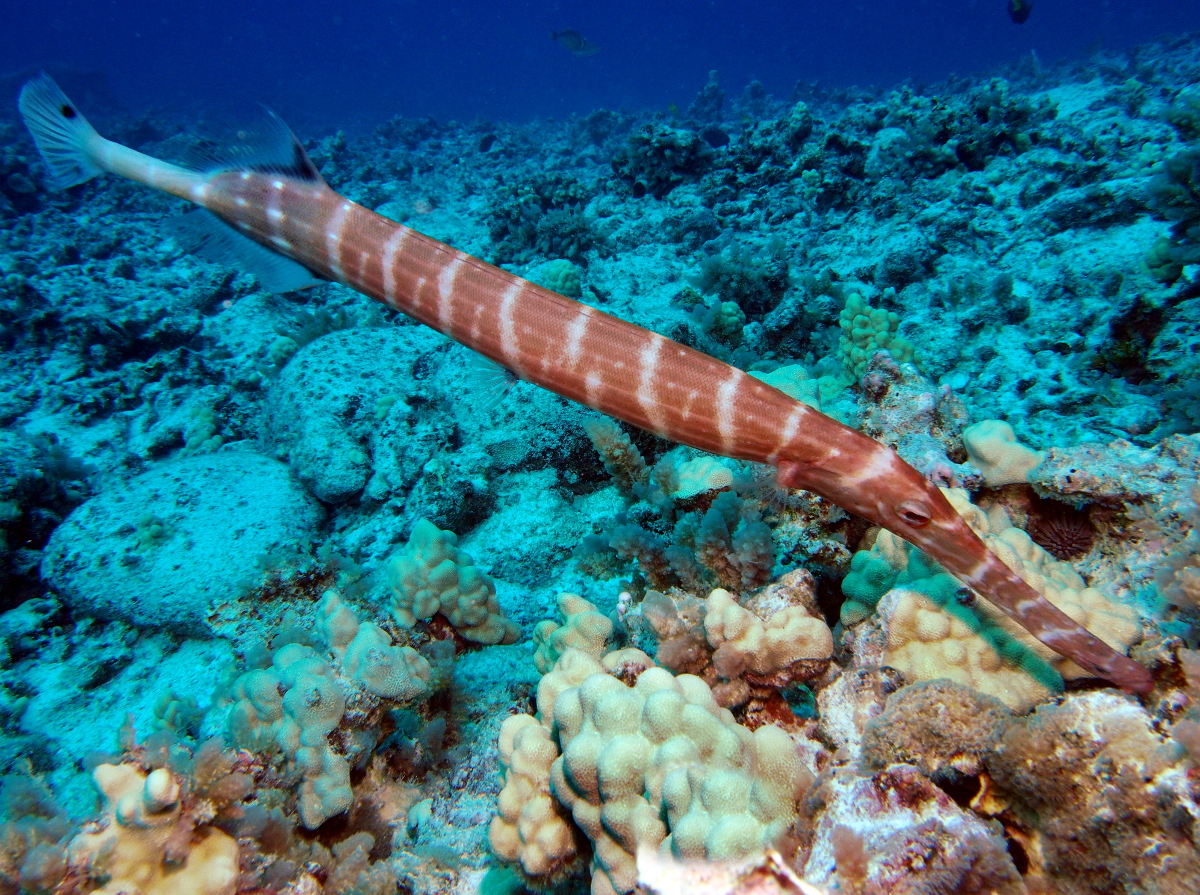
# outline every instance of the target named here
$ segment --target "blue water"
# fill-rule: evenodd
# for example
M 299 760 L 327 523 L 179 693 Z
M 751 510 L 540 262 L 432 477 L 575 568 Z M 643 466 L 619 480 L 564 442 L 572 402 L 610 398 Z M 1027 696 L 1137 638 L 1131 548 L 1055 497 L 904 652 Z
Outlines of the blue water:
M 676 0 L 672 2 L 434 3 L 406 0 L 355 3 L 235 2 L 69 2 L 8 4 L 0 37 L 2 68 L 83 68 L 107 72 L 116 98 L 130 109 L 251 100 L 272 105 L 292 121 L 298 112 L 340 127 L 359 117 L 378 119 L 393 115 L 516 120 L 584 113 L 598 107 L 664 108 L 671 103 L 684 107 L 714 68 L 734 90 L 755 79 L 777 96 L 787 97 L 796 81 L 888 88 L 903 81 L 927 82 L 977 74 L 1034 52 L 1045 65 L 1098 48 L 1121 50 L 1163 34 L 1200 29 L 1200 5 L 1178 0 L 1038 0 L 1029 21 L 1018 27 L 1008 19 L 1005 0 L 916 0 L 753 2 Z M 602 50 L 592 58 L 576 59 L 550 40 L 550 30 L 577 29 Z

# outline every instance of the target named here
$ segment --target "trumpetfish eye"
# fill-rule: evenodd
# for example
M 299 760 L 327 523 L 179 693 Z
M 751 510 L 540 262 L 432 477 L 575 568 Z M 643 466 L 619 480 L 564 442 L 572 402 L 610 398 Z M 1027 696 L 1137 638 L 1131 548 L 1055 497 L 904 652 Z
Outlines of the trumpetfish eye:
M 901 520 L 913 527 L 923 527 L 931 521 L 931 509 L 922 501 L 906 500 L 896 506 L 895 511 Z

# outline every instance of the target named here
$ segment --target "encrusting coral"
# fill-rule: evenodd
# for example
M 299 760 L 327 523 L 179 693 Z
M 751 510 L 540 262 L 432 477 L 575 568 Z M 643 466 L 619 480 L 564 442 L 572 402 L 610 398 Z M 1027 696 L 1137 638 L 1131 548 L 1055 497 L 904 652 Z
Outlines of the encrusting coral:
M 1005 728 L 986 764 L 997 791 L 978 803 L 981 813 L 996 812 L 1023 844 L 1031 863 L 1030 876 L 1046 880 L 1051 891 L 1065 895 L 1090 895 L 1097 892 L 1143 892 L 1149 895 L 1182 895 L 1193 891 L 1200 876 L 1200 810 L 1193 780 L 1180 761 L 1180 750 L 1157 731 L 1148 712 L 1126 697 L 1109 691 L 1070 695 L 1061 705 L 1043 705 L 1028 717 L 1012 720 Z

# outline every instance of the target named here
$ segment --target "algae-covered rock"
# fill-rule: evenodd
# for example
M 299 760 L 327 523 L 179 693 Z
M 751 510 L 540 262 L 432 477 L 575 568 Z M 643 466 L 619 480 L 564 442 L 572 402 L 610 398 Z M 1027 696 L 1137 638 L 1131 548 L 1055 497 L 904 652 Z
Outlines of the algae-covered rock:
M 319 505 L 303 490 L 284 464 L 251 452 L 227 451 L 164 463 L 127 482 L 105 490 L 75 509 L 51 536 L 42 565 L 42 575 L 73 612 L 105 619 L 122 619 L 141 627 L 165 627 L 193 636 L 210 636 L 205 618 L 212 603 L 236 596 L 257 558 L 278 546 L 295 544 L 312 536 L 324 515 Z

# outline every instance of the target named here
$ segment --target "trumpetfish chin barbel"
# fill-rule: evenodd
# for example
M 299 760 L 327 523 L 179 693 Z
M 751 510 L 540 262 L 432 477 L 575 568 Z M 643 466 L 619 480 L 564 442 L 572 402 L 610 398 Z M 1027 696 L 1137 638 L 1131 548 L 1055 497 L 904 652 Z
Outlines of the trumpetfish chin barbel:
M 717 455 L 775 465 L 780 486 L 810 490 L 912 542 L 1053 650 L 1129 691 L 1148 692 L 1153 682 L 1146 668 L 1112 649 L 1042 597 L 989 550 L 935 486 L 886 447 L 735 368 L 667 338 L 550 291 L 355 204 L 330 189 L 289 129 L 273 117 L 275 151 L 239 159 L 218 170 L 196 171 L 158 160 L 101 137 L 49 77 L 42 75 L 24 85 L 19 106 L 56 187 L 64 189 L 107 171 L 190 201 L 204 210 L 186 214 L 182 231 L 208 258 L 238 262 L 252 271 L 268 291 L 288 291 L 326 280 L 339 282 L 404 313 L 499 364 L 518 377 L 665 438 Z

